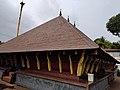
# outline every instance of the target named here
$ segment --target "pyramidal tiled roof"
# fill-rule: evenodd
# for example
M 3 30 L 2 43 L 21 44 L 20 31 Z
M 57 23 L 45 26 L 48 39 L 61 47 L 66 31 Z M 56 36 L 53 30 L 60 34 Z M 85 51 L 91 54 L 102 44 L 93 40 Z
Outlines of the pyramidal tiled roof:
M 95 43 L 83 33 L 71 24 L 65 19 L 61 16 L 59 16 L 55 18 L 35 28 L 15 38 L 1 45 L 0 46 L 0 53 L 11 52 L 19 52 L 36 51 L 42 51 L 59 50 L 65 50 L 82 49 L 90 49 L 99 48 L 99 46 Z

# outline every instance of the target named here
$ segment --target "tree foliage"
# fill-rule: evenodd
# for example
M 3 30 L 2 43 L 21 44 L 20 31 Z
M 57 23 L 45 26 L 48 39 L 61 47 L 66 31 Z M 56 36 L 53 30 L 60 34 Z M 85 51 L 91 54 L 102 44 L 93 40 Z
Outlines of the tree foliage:
M 93 41 L 95 42 L 101 47 L 105 49 L 120 49 L 120 41 L 111 43 L 111 42 L 107 40 L 102 36 L 101 38 L 98 38 Z
M 107 31 L 111 32 L 113 35 L 120 37 L 120 14 L 117 15 L 110 18 L 106 25 Z
M 112 47 L 110 48 L 116 49 L 120 49 L 120 41 L 118 42 L 114 42 L 112 43 Z

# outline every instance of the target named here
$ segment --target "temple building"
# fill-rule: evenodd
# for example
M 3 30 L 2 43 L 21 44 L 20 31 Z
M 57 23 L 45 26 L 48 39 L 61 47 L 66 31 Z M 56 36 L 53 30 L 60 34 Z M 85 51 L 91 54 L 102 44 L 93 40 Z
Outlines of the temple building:
M 0 70 L 4 70 L 8 65 L 13 66 L 17 69 L 14 73 L 16 73 L 16 79 L 15 83 L 21 86 L 26 87 L 32 90 L 105 90 L 109 84 L 109 82 L 113 80 L 114 76 L 115 64 L 119 62 L 103 50 L 94 42 L 88 37 L 73 25 L 61 15 L 57 17 L 31 30 L 8 41 L 0 46 Z M 93 74 L 94 76 L 94 81 L 90 82 L 88 80 L 88 73 Z

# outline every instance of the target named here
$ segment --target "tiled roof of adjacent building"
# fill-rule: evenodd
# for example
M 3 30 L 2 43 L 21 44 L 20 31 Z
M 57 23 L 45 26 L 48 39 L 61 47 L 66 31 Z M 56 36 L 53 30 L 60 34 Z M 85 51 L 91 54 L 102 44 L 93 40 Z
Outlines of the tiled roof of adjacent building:
M 120 52 L 120 49 L 105 49 L 106 52 Z
M 71 24 L 65 19 L 61 16 L 59 16 L 55 18 L 33 29 L 7 42 L 1 45 L 0 46 L 0 53 L 15 52 L 20 52 L 37 51 L 43 51 L 60 50 L 65 50 L 82 49 L 92 49 L 99 48 L 99 46 L 83 33 Z

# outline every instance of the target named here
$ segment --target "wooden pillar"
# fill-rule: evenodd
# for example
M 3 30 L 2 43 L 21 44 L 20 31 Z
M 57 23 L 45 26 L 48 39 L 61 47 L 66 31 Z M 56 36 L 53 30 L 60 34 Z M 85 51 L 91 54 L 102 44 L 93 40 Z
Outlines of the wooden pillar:
M 99 69 L 100 63 L 99 61 L 96 66 L 95 71 L 97 73 Z
M 15 53 L 13 56 L 13 61 L 16 68 L 17 65 L 17 61 Z
M 82 71 L 84 58 L 85 51 L 83 51 L 83 52 L 78 63 L 77 70 L 77 76 L 81 76 L 82 75 Z
M 48 67 L 48 71 L 51 71 L 51 63 L 47 52 L 47 59 Z
M 69 57 L 70 67 L 70 73 L 73 74 L 73 67 L 71 57 L 69 53 Z
M 24 62 L 22 55 L 21 58 L 21 62 L 23 69 L 25 66 L 25 60 Z
M 14 64 L 12 56 L 10 55 L 11 66 L 15 65 Z
M 37 55 L 39 54 L 36 54 L 37 65 L 37 69 L 40 70 L 40 61 Z
M 90 69 L 90 73 L 93 73 L 94 68 L 96 61 L 93 61 L 92 65 Z
M 3 64 L 1 54 L 0 56 L 0 68 L 2 65 Z
M 5 61 L 5 64 L 7 67 L 8 63 L 8 59 L 6 55 L 3 55 L 3 57 Z
M 30 67 L 30 62 L 26 54 L 26 59 L 27 61 L 26 62 L 28 70 Z
M 84 74 L 85 70 L 86 66 L 85 68 L 86 64 L 86 63 L 88 59 L 88 55 L 87 54 L 85 61 L 84 61 L 82 70 L 82 74 Z
M 6 67 L 6 60 L 4 56 L 4 54 L 2 54 L 1 57 L 1 65 L 2 67 Z
M 60 57 L 60 53 L 58 54 L 59 64 L 59 72 L 62 73 L 62 62 Z
M 89 62 L 87 64 L 85 72 L 87 75 L 88 73 L 90 66 L 92 59 L 91 61 L 91 57 L 90 56 Z
M 3 65 L 3 59 L 1 54 L 0 56 L 1 64 L 1 68 Z

